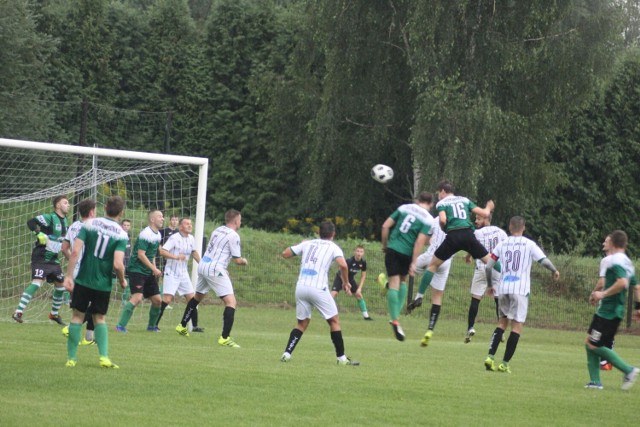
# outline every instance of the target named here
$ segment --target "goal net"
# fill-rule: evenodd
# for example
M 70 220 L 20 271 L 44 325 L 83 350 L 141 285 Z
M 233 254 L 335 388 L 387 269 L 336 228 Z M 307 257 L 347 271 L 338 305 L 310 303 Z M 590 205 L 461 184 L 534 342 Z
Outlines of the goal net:
M 104 216 L 103 206 L 108 197 L 115 195 L 123 197 L 126 203 L 123 217 L 133 222 L 130 234 L 132 245 L 142 229 L 147 226 L 147 214 L 150 209 L 161 209 L 165 216 L 165 226 L 168 226 L 169 216 L 188 217 L 194 219 L 194 235 L 197 243 L 203 240 L 208 159 L 191 157 L 13 140 L 0 138 L 0 320 L 9 322 L 24 290 L 31 282 L 31 253 L 36 240 L 27 226 L 27 221 L 41 214 L 54 212 L 52 199 L 60 195 L 66 196 L 72 206 L 67 217 L 68 226 L 77 219 L 76 204 L 87 197 L 97 202 L 97 216 Z M 44 283 L 23 312 L 24 322 L 47 322 L 51 304 L 53 285 Z M 119 314 L 123 290 L 115 285 L 109 315 L 112 320 Z M 69 307 L 64 305 L 60 312 L 66 323 L 70 319 Z M 62 268 L 66 272 L 66 261 L 60 253 Z

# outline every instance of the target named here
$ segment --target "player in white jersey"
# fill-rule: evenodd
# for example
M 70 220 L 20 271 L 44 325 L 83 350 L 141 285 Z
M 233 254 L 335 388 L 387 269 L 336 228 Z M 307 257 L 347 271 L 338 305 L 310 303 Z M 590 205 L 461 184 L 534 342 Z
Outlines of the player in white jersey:
M 300 256 L 301 262 L 300 272 L 296 287 L 296 308 L 297 326 L 293 328 L 281 359 L 282 362 L 287 362 L 291 359 L 291 355 L 309 324 L 313 307 L 317 309 L 329 324 L 331 336 L 335 349 L 338 365 L 359 365 L 358 361 L 353 361 L 345 355 L 343 338 L 336 304 L 330 293 L 328 274 L 331 264 L 335 261 L 339 267 L 344 289 L 348 295 L 351 295 L 351 286 L 348 279 L 348 267 L 341 248 L 332 241 L 335 235 L 335 225 L 330 222 L 322 222 L 319 228 L 319 239 L 305 241 L 285 249 L 282 253 L 283 258 L 290 258 L 294 256 Z
M 73 249 L 74 242 L 83 226 L 86 221 L 96 217 L 96 203 L 91 199 L 84 199 L 78 203 L 77 210 L 81 219 L 76 221 L 67 229 L 67 233 L 62 243 L 61 250 L 66 259 L 70 259 Z M 85 315 L 84 321 L 87 325 L 85 334 L 85 338 L 80 341 L 80 345 L 90 345 L 95 344 L 94 337 L 94 326 L 91 306 L 89 306 Z M 73 279 L 77 277 L 80 267 L 80 262 L 82 258 L 83 250 L 73 272 Z M 62 334 L 67 338 L 69 334 L 69 326 L 62 327 Z
M 480 302 L 487 289 L 485 266 L 483 261 L 476 258 L 474 274 L 471 285 L 471 300 L 468 313 L 468 326 L 464 341 L 465 343 L 469 343 L 476 332 L 474 327 L 479 307 Z M 506 232 L 499 227 L 491 225 L 491 215 L 487 216 L 477 214 L 475 221 L 476 229 L 474 233 L 478 241 L 486 248 L 489 253 L 497 246 L 497 244 L 507 238 Z M 494 271 L 492 275 L 493 284 L 492 287 L 496 292 L 501 276 Z M 498 295 L 494 294 L 496 312 L 496 316 L 499 320 L 498 303 Z M 465 263 L 471 263 L 472 257 L 468 253 L 465 258 Z
M 237 232 L 241 225 L 241 212 L 230 208 L 225 214 L 226 225 L 220 226 L 212 232 L 207 248 L 198 266 L 198 276 L 195 296 L 187 304 L 181 323 L 176 327 L 176 331 L 183 336 L 189 336 L 186 326 L 191 319 L 198 305 L 210 290 L 214 291 L 216 295 L 224 302 L 223 323 L 222 333 L 218 340 L 219 345 L 236 348 L 240 347 L 230 336 L 237 304 L 232 284 L 227 269 L 229 262 L 239 265 L 247 265 L 249 261 L 241 256 L 240 238 Z
M 177 231 L 169 236 L 165 243 L 160 247 L 159 252 L 162 257 L 166 259 L 164 267 L 163 292 L 163 300 L 161 305 L 161 309 L 156 326 L 158 325 L 166 308 L 173 300 L 175 293 L 185 297 L 187 304 L 194 296 L 194 291 L 188 270 L 189 257 L 193 257 L 196 262 L 200 263 L 201 259 L 199 254 L 195 247 L 195 240 L 192 234 L 193 226 L 190 218 L 179 218 Z M 198 310 L 192 311 L 192 323 L 194 332 L 203 332 L 205 329 L 198 327 Z
M 552 272 L 553 279 L 558 281 L 560 274 L 538 245 L 531 240 L 523 236 L 525 229 L 525 219 L 519 216 L 515 216 L 510 219 L 509 228 L 511 235 L 497 245 L 491 253 L 491 257 L 486 266 L 487 283 L 492 283 L 492 271 L 496 261 L 501 260 L 502 276 L 498 287 L 500 319 L 491 339 L 489 353 L 484 363 L 487 370 L 511 373 L 509 363 L 516 349 L 518 342 L 527 314 L 530 289 L 530 273 L 532 262 L 536 261 Z M 511 326 L 511 332 L 507 341 L 503 361 L 500 365 L 496 367 L 494 357 L 509 322 Z

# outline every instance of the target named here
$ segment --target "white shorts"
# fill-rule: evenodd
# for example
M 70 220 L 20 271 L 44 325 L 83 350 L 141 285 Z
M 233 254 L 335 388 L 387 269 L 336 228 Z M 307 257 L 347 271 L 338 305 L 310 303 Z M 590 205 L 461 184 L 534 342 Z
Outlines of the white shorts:
M 430 286 L 439 291 L 444 291 L 445 289 L 453 257 L 442 263 L 436 271 L 432 279 Z M 425 252 L 416 259 L 416 273 L 421 274 L 425 272 L 432 259 L 433 254 Z
M 528 296 L 513 294 L 505 294 L 499 296 L 498 302 L 499 304 L 499 309 L 501 316 L 520 323 L 524 323 L 526 319 L 528 310 Z
M 471 286 L 470 294 L 474 295 L 483 296 L 485 293 L 487 288 L 486 273 L 484 269 L 479 269 L 475 268 Z M 492 278 L 493 288 L 495 293 L 494 296 L 498 297 L 498 286 L 500 282 L 501 278 L 500 273 L 494 270 L 492 273 Z
M 295 294 L 296 296 L 296 316 L 298 320 L 310 319 L 312 311 L 314 307 L 319 311 L 326 321 L 338 314 L 337 306 L 328 289 L 320 289 L 309 286 L 297 286 Z
M 163 294 L 174 295 L 177 293 L 181 296 L 194 293 L 193 287 L 189 276 L 187 275 L 174 276 L 165 273 L 163 283 Z
M 223 270 L 213 270 L 213 275 L 208 275 L 198 274 L 196 288 L 196 292 L 203 294 L 207 294 L 211 289 L 215 292 L 216 296 L 220 298 L 225 296 L 234 294 L 233 287 L 227 272 Z

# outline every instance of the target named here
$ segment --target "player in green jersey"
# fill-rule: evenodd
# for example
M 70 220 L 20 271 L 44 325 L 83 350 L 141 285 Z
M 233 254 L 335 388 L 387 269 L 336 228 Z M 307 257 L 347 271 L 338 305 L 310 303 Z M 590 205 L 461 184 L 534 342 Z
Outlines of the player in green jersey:
M 148 226 L 140 232 L 139 236 L 132 250 L 132 254 L 127 271 L 129 280 L 131 297 L 123 309 L 115 331 L 127 333 L 126 327 L 135 309 L 145 298 L 149 298 L 151 302 L 147 330 L 151 332 L 158 332 L 157 321 L 160 314 L 162 300 L 157 279 L 163 274 L 157 267 L 154 261 L 161 243 L 161 235 L 159 231 L 164 223 L 163 213 L 158 210 L 153 210 L 148 213 Z
M 479 242 L 474 234 L 474 224 L 471 217 L 471 213 L 489 217 L 495 206 L 493 201 L 489 200 L 485 208 L 481 208 L 464 196 L 456 196 L 454 185 L 445 180 L 438 183 L 438 193 L 439 201 L 436 205 L 440 225 L 447 235 L 445 239 L 436 251 L 421 282 L 421 287 L 427 288 L 430 284 L 433 276 L 441 264 L 453 256 L 456 252 L 463 250 L 467 252 L 475 259 L 480 259 L 486 264 L 489 260 L 489 251 Z M 408 312 L 422 305 L 422 298 L 418 297 L 407 306 Z
M 112 274 L 114 270 L 121 288 L 127 287 L 123 260 L 128 237 L 118 222 L 124 208 L 124 200 L 118 196 L 108 198 L 105 208 L 106 217 L 90 219 L 85 223 L 75 240 L 64 283 L 65 289 L 74 294 L 71 303 L 73 313 L 69 328 L 69 335 L 67 345 L 68 358 L 66 367 L 75 367 L 77 363 L 77 350 L 81 335 L 81 327 L 87 310 L 90 304 L 95 326 L 95 340 L 98 346 L 100 367 L 109 368 L 118 368 L 108 357 L 108 329 L 105 321 L 112 288 Z M 73 273 L 77 262 L 81 263 L 75 280 Z
M 628 242 L 628 237 L 624 231 L 616 230 L 609 235 L 609 254 L 601 262 L 600 270 L 605 272 L 604 288 L 595 290 L 590 297 L 590 302 L 594 304 L 599 303 L 588 331 L 586 342 L 587 363 L 590 381 L 584 388 L 597 389 L 603 389 L 600 379 L 600 359 L 606 359 L 617 369 L 624 373 L 622 389 L 627 390 L 633 385 L 640 373 L 640 369 L 629 365 L 620 358 L 616 351 L 608 348 L 613 341 L 619 325 L 624 315 L 627 289 L 632 285 L 635 289 L 636 298 L 640 297 L 634 268 L 632 263 L 625 253 Z
M 406 280 L 408 274 L 414 275 L 416 260 L 429 240 L 429 235 L 434 218 L 429 214 L 428 209 L 432 206 L 433 198 L 432 194 L 427 192 L 421 192 L 415 203 L 402 205 L 386 219 L 382 226 L 381 237 L 382 249 L 385 254 L 385 263 L 388 279 L 388 286 L 387 299 L 391 325 L 397 340 L 404 341 L 405 335 L 399 323 L 398 319 L 408 292 Z
M 61 250 L 62 242 L 67 230 L 67 223 L 66 216 L 71 208 L 67 196 L 58 196 L 53 199 L 54 212 L 40 215 L 27 221 L 27 225 L 36 238 L 31 258 L 32 280 L 30 285 L 24 290 L 17 308 L 12 317 L 17 323 L 23 323 L 23 313 L 36 292 L 42 285 L 45 280 L 54 284 L 53 300 L 49 319 L 63 326 L 66 325 L 59 316 L 59 310 L 62 304 L 64 291 L 63 282 L 64 278 L 58 257 Z

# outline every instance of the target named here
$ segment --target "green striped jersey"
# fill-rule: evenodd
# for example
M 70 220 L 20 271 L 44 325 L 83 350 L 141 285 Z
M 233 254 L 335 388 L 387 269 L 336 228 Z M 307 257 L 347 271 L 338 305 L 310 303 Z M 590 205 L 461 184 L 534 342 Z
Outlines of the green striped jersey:
M 152 274 L 151 270 L 140 261 L 138 257 L 138 251 L 142 249 L 151 263 L 158 253 L 158 249 L 161 243 L 161 235 L 159 231 L 154 231 L 148 226 L 141 231 L 132 249 L 131 256 L 128 268 L 129 273 L 133 272 L 145 275 L 150 275 Z
M 112 277 L 114 258 L 114 252 L 119 251 L 124 252 L 128 239 L 127 233 L 123 230 L 118 223 L 108 218 L 95 218 L 87 221 L 78 233 L 78 238 L 84 242 L 84 252 L 80 263 L 80 267 L 75 282 L 86 287 L 100 291 L 110 292 L 112 288 Z
M 390 234 L 387 247 L 399 253 L 412 256 L 414 245 L 419 233 L 429 235 L 433 224 L 433 218 L 426 209 L 416 204 L 406 204 L 399 207 L 390 217 L 394 220 L 395 224 Z
M 445 230 L 447 232 L 458 229 L 470 228 L 474 230 L 474 225 L 471 219 L 471 210 L 478 206 L 477 205 L 465 197 L 461 196 L 450 195 L 440 200 L 436 205 L 436 209 L 438 213 L 445 211 L 447 220 Z

